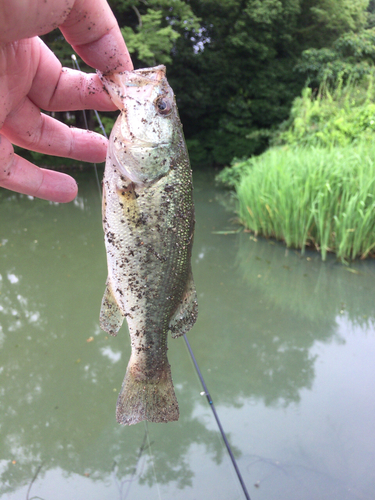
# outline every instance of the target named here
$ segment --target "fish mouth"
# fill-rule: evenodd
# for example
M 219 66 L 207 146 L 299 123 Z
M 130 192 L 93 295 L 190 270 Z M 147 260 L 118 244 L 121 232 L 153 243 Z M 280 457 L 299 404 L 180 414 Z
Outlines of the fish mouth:
M 148 83 L 153 82 L 157 82 L 161 80 L 166 77 L 166 67 L 163 65 L 159 65 L 154 67 L 137 69 L 137 70 L 117 72 L 115 71 L 102 72 L 97 69 L 97 74 L 104 84 L 115 83 L 117 86 L 120 81 L 120 85 L 131 86 L 142 85 L 142 79 L 146 80 Z M 122 75 L 127 75 L 129 80 L 125 82 L 122 81 Z
M 166 67 L 160 64 L 159 66 L 131 71 L 102 73 L 97 71 L 98 75 L 105 87 L 114 103 L 120 110 L 124 109 L 124 99 L 129 98 L 135 98 L 132 95 L 132 88 L 145 89 L 150 88 L 149 93 L 153 87 L 161 85 L 166 81 Z M 124 82 L 124 76 L 126 76 L 126 80 Z
M 127 87 L 132 87 L 136 86 L 139 87 L 145 85 L 154 84 L 159 82 L 166 77 L 166 67 L 163 65 L 159 65 L 159 66 L 134 70 L 131 73 L 136 76 L 132 78 L 130 75 L 131 80 L 123 83 Z

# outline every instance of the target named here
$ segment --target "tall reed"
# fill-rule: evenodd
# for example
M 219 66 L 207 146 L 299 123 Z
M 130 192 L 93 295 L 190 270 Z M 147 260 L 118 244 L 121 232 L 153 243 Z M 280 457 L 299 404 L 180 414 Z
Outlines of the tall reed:
M 248 160 L 246 173 L 236 187 L 239 205 L 239 215 L 243 224 L 255 233 L 285 241 L 287 246 L 304 249 L 312 245 L 321 251 L 323 261 L 329 251 L 335 252 L 341 260 L 363 258 L 375 254 L 375 145 L 366 140 L 353 145 L 332 148 L 291 146 L 272 148 L 262 155 Z

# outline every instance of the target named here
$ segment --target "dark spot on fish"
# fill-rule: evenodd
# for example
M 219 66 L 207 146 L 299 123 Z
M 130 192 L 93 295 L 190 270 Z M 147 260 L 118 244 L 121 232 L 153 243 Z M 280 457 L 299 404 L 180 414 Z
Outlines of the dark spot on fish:
M 139 217 L 135 222 L 135 226 L 138 227 L 142 225 L 148 224 L 147 223 L 147 218 L 146 214 L 142 213 Z
M 108 243 L 113 244 L 114 244 L 114 241 L 115 237 L 114 233 L 110 232 L 108 232 L 107 235 L 107 239 Z

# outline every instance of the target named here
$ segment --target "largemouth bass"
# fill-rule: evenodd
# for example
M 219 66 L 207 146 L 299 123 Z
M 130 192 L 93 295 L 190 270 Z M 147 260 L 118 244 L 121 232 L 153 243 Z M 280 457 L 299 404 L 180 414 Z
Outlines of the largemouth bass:
M 121 112 L 111 132 L 103 182 L 103 222 L 108 269 L 108 276 L 100 314 L 100 327 L 111 335 L 116 335 L 126 317 L 131 341 L 131 356 L 117 403 L 116 418 L 120 424 L 134 424 L 144 420 L 155 422 L 176 421 L 180 415 L 172 381 L 170 365 L 167 358 L 167 335 L 170 330 L 174 338 L 184 334 L 195 324 L 197 313 L 197 302 L 191 267 L 191 257 L 195 219 L 192 192 L 192 175 L 174 94 L 167 81 L 165 66 L 104 75 L 99 74 L 111 98 Z

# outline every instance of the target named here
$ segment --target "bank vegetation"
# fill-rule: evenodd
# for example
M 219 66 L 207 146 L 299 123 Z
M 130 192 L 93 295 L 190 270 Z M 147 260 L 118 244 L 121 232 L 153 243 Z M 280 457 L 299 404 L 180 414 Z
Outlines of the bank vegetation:
M 218 177 L 223 182 L 235 188 L 238 201 L 238 213 L 241 223 L 256 234 L 284 241 L 288 247 L 299 248 L 303 251 L 308 247 L 318 249 L 324 261 L 328 252 L 333 252 L 343 261 L 375 255 L 375 102 L 374 75 L 369 75 L 359 81 L 348 78 L 345 83 L 342 74 L 332 85 L 325 81 L 314 94 L 310 86 L 304 89 L 301 96 L 294 101 L 289 120 L 274 134 L 272 147 L 262 154 L 242 161 L 235 161 L 232 166 L 224 169 Z

